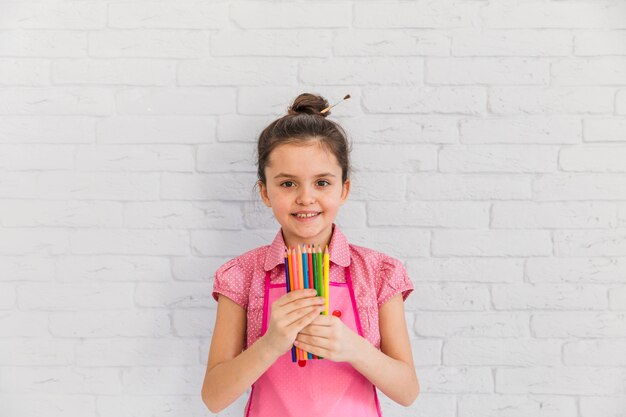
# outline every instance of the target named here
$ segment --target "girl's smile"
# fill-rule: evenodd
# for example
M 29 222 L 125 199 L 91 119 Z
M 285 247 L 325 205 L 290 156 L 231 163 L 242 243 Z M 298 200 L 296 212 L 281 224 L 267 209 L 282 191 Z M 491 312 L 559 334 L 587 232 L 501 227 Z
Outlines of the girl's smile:
M 342 170 L 333 153 L 328 151 L 318 141 L 312 141 L 311 144 L 281 144 L 272 151 L 265 169 L 267 184 L 259 183 L 261 197 L 266 205 L 272 208 L 274 215 L 281 226 L 286 245 L 291 246 L 304 243 L 325 245 L 329 243 L 332 232 L 332 225 L 340 207 L 347 198 L 350 186 L 349 180 L 342 184 Z

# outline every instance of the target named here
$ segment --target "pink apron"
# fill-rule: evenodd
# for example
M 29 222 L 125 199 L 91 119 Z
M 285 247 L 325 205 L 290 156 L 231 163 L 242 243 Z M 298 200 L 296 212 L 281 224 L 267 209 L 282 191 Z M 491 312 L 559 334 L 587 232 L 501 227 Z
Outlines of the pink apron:
M 382 417 L 375 386 L 346 362 L 334 362 L 327 359 L 308 359 L 304 367 L 292 362 L 291 350 L 287 350 L 252 386 L 252 390 L 245 411 L 245 417 L 305 416 L 326 417 L 344 417 L 348 416 L 375 417 Z M 346 268 L 346 283 L 331 283 L 330 312 L 339 317 L 352 330 L 363 336 L 352 286 L 349 268 Z M 265 293 L 263 311 L 262 334 L 266 333 L 269 317 L 269 306 L 277 299 L 285 294 L 285 284 L 271 284 L 269 270 L 265 277 Z

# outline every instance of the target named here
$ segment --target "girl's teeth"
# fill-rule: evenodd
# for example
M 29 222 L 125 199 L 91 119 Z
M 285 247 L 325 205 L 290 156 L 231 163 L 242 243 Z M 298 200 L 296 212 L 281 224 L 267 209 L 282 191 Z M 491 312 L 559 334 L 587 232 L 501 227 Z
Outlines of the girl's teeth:
M 318 214 L 316 213 L 312 213 L 308 214 L 296 214 L 297 217 L 305 218 L 312 217 L 316 216 Z

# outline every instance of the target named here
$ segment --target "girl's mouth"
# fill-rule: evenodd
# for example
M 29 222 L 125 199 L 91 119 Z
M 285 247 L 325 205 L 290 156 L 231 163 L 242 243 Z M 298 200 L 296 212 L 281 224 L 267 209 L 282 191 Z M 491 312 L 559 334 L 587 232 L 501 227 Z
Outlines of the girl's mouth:
M 315 218 L 321 214 L 321 212 L 303 212 L 301 213 L 292 213 L 292 216 L 301 221 L 304 221 L 309 220 Z

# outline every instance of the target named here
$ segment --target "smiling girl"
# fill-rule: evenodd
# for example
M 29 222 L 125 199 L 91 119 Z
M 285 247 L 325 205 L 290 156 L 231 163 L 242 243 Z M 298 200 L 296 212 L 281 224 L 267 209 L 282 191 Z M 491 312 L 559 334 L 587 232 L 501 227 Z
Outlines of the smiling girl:
M 258 185 L 262 201 L 270 208 L 281 227 L 272 243 L 245 253 L 227 262 L 216 271 L 213 294 L 218 303 L 216 319 L 202 392 L 202 400 L 212 412 L 219 412 L 233 402 L 252 386 L 245 412 L 245 416 L 382 416 L 376 388 L 401 405 L 410 406 L 419 392 L 405 318 L 403 301 L 414 289 L 401 262 L 378 251 L 351 244 L 333 221 L 350 194 L 349 148 L 345 133 L 338 124 L 327 119 L 331 106 L 321 96 L 305 93 L 297 97 L 286 115 L 276 120 L 264 129 L 258 140 Z M 330 254 L 330 307 L 332 315 L 320 315 L 326 301 L 313 290 L 298 290 L 287 293 L 285 287 L 284 248 L 303 244 L 328 245 Z M 291 361 L 291 345 L 324 358 L 296 364 Z

